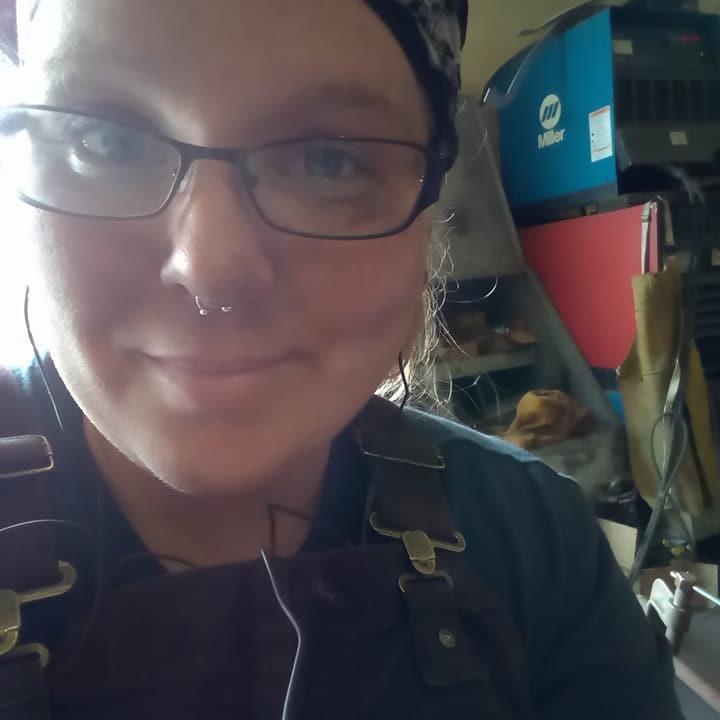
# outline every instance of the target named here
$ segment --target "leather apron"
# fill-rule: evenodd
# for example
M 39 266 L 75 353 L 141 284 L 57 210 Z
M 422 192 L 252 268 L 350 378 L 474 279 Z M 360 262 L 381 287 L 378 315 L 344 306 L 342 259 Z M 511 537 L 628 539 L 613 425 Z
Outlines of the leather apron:
M 62 602 L 63 580 L 73 582 L 73 571 L 54 555 L 52 525 L 27 526 L 21 533 L 0 533 L 0 559 L 12 558 L 0 568 L 0 720 L 129 720 L 246 718 L 250 720 L 366 719 L 375 718 L 504 720 L 532 717 L 526 651 L 511 616 L 465 559 L 465 540 L 454 527 L 442 480 L 444 465 L 441 453 L 395 406 L 374 398 L 354 423 L 358 446 L 368 462 L 374 502 L 369 520 L 376 543 L 149 577 L 101 594 L 93 613 L 67 619 L 68 628 L 90 628 L 71 658 L 42 637 L 41 609 Z M 26 426 L 10 440 L 0 440 L 0 528 L 48 517 L 42 484 L 52 480 L 52 451 L 45 438 L 29 435 Z M 13 599 L 17 629 L 12 631 Z

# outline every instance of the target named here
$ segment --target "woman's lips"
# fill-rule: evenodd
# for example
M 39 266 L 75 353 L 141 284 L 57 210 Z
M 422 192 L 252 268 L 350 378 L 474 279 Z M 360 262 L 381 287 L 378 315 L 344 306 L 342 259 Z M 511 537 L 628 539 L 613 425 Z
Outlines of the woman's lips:
M 213 359 L 206 356 L 146 356 L 155 374 L 172 395 L 182 399 L 182 404 L 201 407 L 235 404 L 242 398 L 265 392 L 280 381 L 283 372 L 293 366 L 292 358 L 290 354 L 251 358 Z
M 181 372 L 196 375 L 218 376 L 239 374 L 258 371 L 278 363 L 285 359 L 287 355 L 277 355 L 258 358 L 224 359 L 215 361 L 203 356 L 164 356 L 150 358 L 166 369 L 176 372 Z

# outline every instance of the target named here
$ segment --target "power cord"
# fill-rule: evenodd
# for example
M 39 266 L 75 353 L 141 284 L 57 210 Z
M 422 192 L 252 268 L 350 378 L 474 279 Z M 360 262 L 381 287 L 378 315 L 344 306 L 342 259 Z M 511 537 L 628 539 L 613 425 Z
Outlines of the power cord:
M 298 671 L 304 647 L 302 631 L 297 620 L 292 613 L 288 605 L 279 590 L 277 582 L 269 560 L 264 550 L 261 550 L 261 555 L 275 595 L 278 604 L 294 629 L 297 639 L 297 646 L 292 668 L 285 696 L 281 720 L 287 720 L 290 716 L 290 710 L 292 706 L 294 698 Z
M 503 109 L 509 106 L 518 94 L 536 58 L 546 46 L 550 39 L 557 36 L 575 24 L 590 17 L 607 6 L 597 0 L 586 0 L 578 5 L 556 14 L 541 25 L 537 27 L 523 29 L 518 32 L 518 38 L 536 34 L 548 30 L 547 34 L 530 47 L 516 57 L 519 64 L 505 91 L 501 94 L 496 87 L 498 72 L 491 78 L 483 91 L 481 103 L 491 105 L 498 109 Z
M 678 416 L 662 414 L 654 423 L 650 439 L 655 467 L 661 480 L 659 493 L 645 532 L 645 537 L 635 557 L 629 577 L 629 582 L 631 586 L 635 583 L 644 565 L 651 547 L 655 540 L 662 515 L 681 466 L 688 444 L 688 429 L 684 418 L 680 417 L 678 426 L 681 430 L 681 440 L 676 460 L 671 466 L 668 462 L 661 471 L 655 451 L 655 435 L 661 423 L 670 418 L 672 422 L 669 434 L 672 443 L 670 455 L 675 458 L 673 451 L 675 440 L 674 424 L 678 420 Z

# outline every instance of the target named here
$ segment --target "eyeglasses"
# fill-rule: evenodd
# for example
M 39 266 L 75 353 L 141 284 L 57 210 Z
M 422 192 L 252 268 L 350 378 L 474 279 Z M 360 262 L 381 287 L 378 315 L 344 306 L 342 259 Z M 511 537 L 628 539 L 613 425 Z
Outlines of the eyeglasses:
M 0 109 L 0 172 L 6 185 L 27 203 L 37 208 L 72 215 L 116 220 L 146 218 L 162 212 L 181 189 L 195 159 L 212 159 L 231 163 L 236 168 L 239 189 L 244 188 L 260 216 L 272 228 L 295 235 L 335 239 L 363 239 L 391 235 L 406 229 L 422 211 L 437 201 L 447 160 L 443 155 L 418 144 L 397 140 L 341 137 L 282 140 L 251 148 L 208 148 L 180 142 L 135 126 L 92 115 L 44 106 L 16 105 Z

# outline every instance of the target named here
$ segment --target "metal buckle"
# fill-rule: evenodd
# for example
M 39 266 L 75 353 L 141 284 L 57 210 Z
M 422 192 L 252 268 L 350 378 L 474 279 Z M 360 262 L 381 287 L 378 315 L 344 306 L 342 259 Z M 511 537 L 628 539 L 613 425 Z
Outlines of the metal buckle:
M 433 546 L 428 536 L 425 532 L 415 530 L 402 533 L 402 540 L 409 558 L 416 569 L 422 574 L 427 575 L 434 573 L 436 569 L 436 557 Z
M 366 456 L 397 463 L 430 469 L 439 470 L 443 470 L 447 468 L 443 457 L 438 448 L 434 448 L 436 452 L 434 458 L 419 460 L 409 457 L 402 457 L 385 453 L 371 447 L 370 432 L 361 429 L 356 432 L 356 438 L 361 452 Z
M 62 578 L 55 584 L 22 592 L 16 592 L 8 589 L 0 590 L 0 657 L 23 650 L 22 654 L 28 654 L 28 652 L 37 652 L 43 658 L 42 654 L 35 645 L 23 646 L 17 646 L 20 634 L 21 624 L 21 606 L 25 604 L 55 597 L 65 594 L 72 588 L 77 578 L 77 573 L 71 564 L 64 562 L 58 562 L 58 569 Z M 27 652 L 23 651 L 25 647 L 31 648 Z
M 400 531 L 387 528 L 380 525 L 378 512 L 372 512 L 369 521 L 372 528 L 381 535 L 395 539 L 402 540 L 409 558 L 417 571 L 423 575 L 429 576 L 436 574 L 436 557 L 435 550 L 440 549 L 457 553 L 465 551 L 466 543 L 464 536 L 460 532 L 454 531 L 455 542 L 451 543 L 430 538 L 425 532 L 420 530 Z
M 52 471 L 55 466 L 53 453 L 51 444 L 44 435 L 34 435 L 32 436 L 18 436 L 21 437 L 31 437 L 40 440 L 44 443 L 47 460 L 46 464 L 40 466 L 10 471 L 12 472 L 0 472 L 0 480 L 12 479 L 14 478 L 40 474 Z
M 407 589 L 408 583 L 423 582 L 438 579 L 445 580 L 452 589 L 454 586 L 452 577 L 446 572 L 442 571 L 438 571 L 431 574 L 425 575 L 417 575 L 409 573 L 401 575 L 398 581 L 399 587 L 403 594 L 407 594 Z
M 10 652 L 6 653 L 5 657 L 8 659 L 37 655 L 39 659 L 41 669 L 44 669 L 48 665 L 50 658 L 49 652 L 46 646 L 38 643 L 29 643 L 24 645 L 18 646 Z

